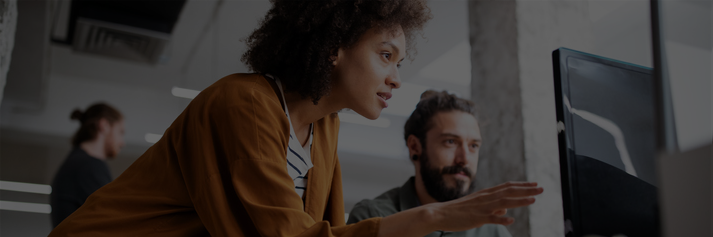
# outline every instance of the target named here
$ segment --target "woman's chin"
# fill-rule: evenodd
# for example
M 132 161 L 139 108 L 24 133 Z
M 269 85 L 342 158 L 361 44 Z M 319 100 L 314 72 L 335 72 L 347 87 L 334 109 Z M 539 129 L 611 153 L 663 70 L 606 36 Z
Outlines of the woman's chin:
M 364 117 L 371 120 L 375 120 L 379 118 L 382 112 L 383 108 L 380 108 L 373 111 L 370 111 L 369 116 L 364 115 Z
M 368 119 L 371 120 L 375 120 L 379 118 L 382 111 L 382 109 L 376 109 L 374 110 L 366 111 L 352 110 L 363 117 Z

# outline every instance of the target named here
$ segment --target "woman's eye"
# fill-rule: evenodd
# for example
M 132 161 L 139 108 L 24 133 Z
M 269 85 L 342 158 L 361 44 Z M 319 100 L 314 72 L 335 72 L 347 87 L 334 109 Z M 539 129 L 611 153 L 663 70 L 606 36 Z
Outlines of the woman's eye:
M 471 147 L 473 148 L 477 148 L 480 146 L 477 144 L 471 144 Z
M 397 64 L 397 68 L 400 68 L 401 66 L 401 64 Z
M 389 53 L 382 53 L 382 54 L 386 59 L 390 59 L 391 58 L 391 54 Z
M 454 144 L 455 142 L 456 141 L 452 139 L 448 139 L 447 141 L 446 139 L 446 143 L 450 144 Z

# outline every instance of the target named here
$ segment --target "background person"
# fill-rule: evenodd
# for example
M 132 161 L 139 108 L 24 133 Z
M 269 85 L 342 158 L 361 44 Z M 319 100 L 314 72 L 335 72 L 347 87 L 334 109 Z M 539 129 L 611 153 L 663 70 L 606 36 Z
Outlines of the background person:
M 105 160 L 115 158 L 124 144 L 124 126 L 123 117 L 119 111 L 111 106 L 104 103 L 97 103 L 92 105 L 84 112 L 77 109 L 72 112 L 70 119 L 80 121 L 80 127 L 71 140 L 73 148 L 55 175 L 51 186 L 50 203 L 52 210 L 51 214 L 52 222 L 55 227 L 81 206 L 90 195 L 98 189 L 112 181 L 112 176 Z

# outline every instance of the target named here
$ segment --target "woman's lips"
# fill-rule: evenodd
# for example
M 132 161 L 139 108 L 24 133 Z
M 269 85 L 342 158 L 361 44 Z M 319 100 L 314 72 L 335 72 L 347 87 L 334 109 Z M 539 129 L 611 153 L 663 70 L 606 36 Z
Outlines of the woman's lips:
M 389 92 L 378 92 L 377 95 L 383 98 L 385 99 L 383 100 L 387 100 L 391 98 L 392 96 L 393 95 Z
M 382 105 L 384 108 L 388 107 L 388 103 L 385 101 L 391 98 L 392 94 L 388 92 L 380 92 L 376 94 L 378 95 L 377 96 L 382 103 Z
M 383 107 L 386 108 L 388 107 L 388 103 L 386 102 L 385 98 L 381 96 L 377 96 L 379 100 L 382 104 Z

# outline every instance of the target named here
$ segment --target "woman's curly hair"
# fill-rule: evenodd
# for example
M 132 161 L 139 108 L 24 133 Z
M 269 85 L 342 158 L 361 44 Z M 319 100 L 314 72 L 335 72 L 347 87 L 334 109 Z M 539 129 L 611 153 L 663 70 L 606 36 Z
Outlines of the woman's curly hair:
M 281 79 L 286 91 L 297 92 L 304 98 L 311 98 L 315 104 L 323 96 L 327 95 L 331 89 L 330 76 L 333 68 L 331 56 L 334 56 L 340 47 L 345 48 L 352 47 L 366 31 L 373 27 L 394 33 L 397 25 L 402 27 L 407 45 L 407 54 L 411 59 L 415 53 L 414 44 L 414 36 L 421 31 L 423 26 L 432 16 L 424 0 L 327 0 L 323 1 L 307 0 L 272 0 L 273 6 L 268 12 L 258 28 L 246 39 L 248 49 L 242 56 L 241 61 L 247 64 L 252 71 L 263 74 L 271 74 Z

